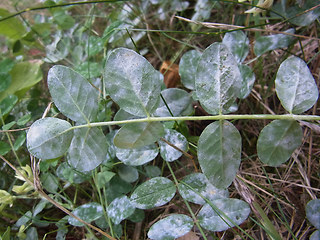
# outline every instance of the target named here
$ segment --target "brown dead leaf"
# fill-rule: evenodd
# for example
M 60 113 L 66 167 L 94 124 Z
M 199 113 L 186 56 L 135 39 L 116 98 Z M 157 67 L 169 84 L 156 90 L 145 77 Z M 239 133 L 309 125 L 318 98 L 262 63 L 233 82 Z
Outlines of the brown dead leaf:
M 181 237 L 177 238 L 177 240 L 197 240 L 201 239 L 196 235 L 197 234 L 193 232 L 189 232 L 189 233 Z
M 167 88 L 172 88 L 176 87 L 179 83 L 180 82 L 179 67 L 178 65 L 173 63 L 173 64 L 169 61 L 164 61 L 161 66 L 160 68 L 160 72 L 164 75 L 164 82 Z

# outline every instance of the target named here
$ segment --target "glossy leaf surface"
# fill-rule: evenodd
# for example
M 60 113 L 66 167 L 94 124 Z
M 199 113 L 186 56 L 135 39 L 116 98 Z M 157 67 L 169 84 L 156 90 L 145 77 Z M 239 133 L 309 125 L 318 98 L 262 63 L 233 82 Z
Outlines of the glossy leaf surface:
M 234 32 L 229 32 L 225 34 L 223 39 L 222 42 L 224 44 L 228 47 L 238 63 L 242 63 L 245 59 L 247 56 L 249 52 L 249 40 L 245 33 L 242 31 L 232 31 Z
M 98 166 L 106 159 L 107 151 L 106 145 L 107 147 L 106 139 L 102 131 L 98 128 L 82 128 L 74 130 L 74 134 L 67 157 L 68 162 L 72 167 L 81 172 L 86 172 L 92 170 Z
M 188 149 L 188 144 L 187 140 L 182 134 L 175 130 L 171 129 L 165 129 L 165 134 L 163 138 L 167 141 L 183 151 L 187 151 Z M 176 160 L 182 156 L 182 152 L 174 148 L 167 143 L 161 140 L 158 143 L 160 147 L 160 154 L 162 158 L 166 161 L 171 162 Z
M 228 48 L 228 47 L 220 43 L 213 43 L 204 51 L 199 61 L 196 73 L 195 82 L 195 87 L 198 99 L 206 111 L 214 115 L 221 113 L 226 113 L 231 105 L 233 104 L 240 91 L 241 77 L 240 72 L 236 61 L 233 55 Z
M 32 124 L 27 134 L 27 147 L 29 152 L 36 157 L 40 159 L 51 159 L 59 157 L 63 155 L 68 149 L 70 145 L 73 135 L 72 131 L 64 132 L 73 126 L 66 121 L 59 119 L 50 117 L 38 120 Z
M 98 90 L 93 87 L 85 78 L 76 72 L 69 68 L 61 65 L 56 65 L 51 68 L 48 73 L 48 84 L 49 90 L 54 102 L 57 107 L 64 115 L 73 120 L 79 123 L 84 123 L 89 122 L 95 119 L 97 113 L 98 107 Z
M 235 177 L 237 171 L 239 167 L 241 159 L 241 137 L 239 131 L 230 122 L 226 121 L 217 121 L 207 126 L 200 136 L 198 143 L 198 157 L 200 166 L 204 174 L 207 178 L 211 184 L 218 188 L 226 188 L 231 184 Z
M 80 206 L 75 209 L 72 213 L 84 221 L 89 223 L 95 220 L 96 220 L 102 216 L 103 216 L 103 209 L 101 205 L 95 202 L 91 202 Z M 79 227 L 83 226 L 85 225 L 74 218 L 70 216 L 69 215 L 68 221 L 71 225 Z
M 119 48 L 112 51 L 109 55 L 106 64 L 104 78 L 105 76 L 105 84 L 106 90 L 117 104 L 127 112 L 137 116 L 148 116 L 148 114 L 152 114 L 158 105 L 160 98 L 161 85 L 163 80 L 162 75 L 157 71 L 153 67 L 145 58 L 132 50 L 124 48 Z
M 19 98 L 21 98 L 26 92 L 28 90 L 37 83 L 42 80 L 42 71 L 41 69 L 42 61 L 36 61 L 32 62 L 20 62 L 14 65 L 10 72 L 9 72 L 11 76 L 11 82 L 7 89 L 1 93 L 0 97 L 0 101 L 1 101 L 6 97 L 9 95 L 14 94 Z
M 257 56 L 259 56 L 269 51 L 281 48 L 285 48 L 287 47 L 293 42 L 294 38 L 293 36 L 284 34 L 276 34 L 272 35 L 266 36 L 261 36 L 257 38 L 254 47 L 254 51 Z M 284 32 L 289 33 L 293 34 L 295 32 L 294 29 L 290 29 Z
M 292 57 L 282 62 L 277 73 L 275 84 L 276 92 L 284 108 L 290 113 L 299 114 L 306 111 L 314 105 L 318 98 L 319 93 L 317 86 L 313 77 L 307 65 L 304 61 L 297 57 Z
M 188 216 L 181 214 L 173 214 L 169 216 L 165 218 L 164 218 L 152 225 L 148 233 L 148 237 L 151 239 L 156 240 L 164 240 L 175 239 L 182 236 L 186 234 L 190 231 L 193 226 L 193 219 Z
M 136 166 L 142 165 L 155 159 L 159 152 L 159 151 L 158 147 L 154 144 L 153 144 L 139 148 L 131 149 L 126 149 L 116 148 L 116 155 L 118 159 L 122 162 L 127 165 Z
M 301 145 L 302 139 L 302 130 L 300 126 L 296 121 L 284 120 L 274 120 L 262 129 L 259 136 L 257 144 L 257 150 L 258 156 L 263 163 L 276 167 L 288 160 L 295 149 Z
M 164 135 L 164 129 L 162 124 L 158 122 L 142 122 L 140 123 L 130 123 L 123 126 L 116 134 L 114 138 L 114 145 L 119 148 L 139 148 L 150 144 L 157 141 L 161 137 Z
M 124 195 L 113 200 L 109 205 L 107 209 L 107 211 L 108 215 L 115 224 L 120 224 L 121 221 L 127 218 L 134 213 L 135 209 L 135 208 L 128 197 Z
M 182 84 L 187 88 L 191 90 L 195 90 L 195 77 L 196 71 L 200 57 L 201 57 L 201 52 L 200 52 L 196 50 L 191 50 L 183 54 L 180 60 L 179 67 L 179 76 L 180 74 Z
M 238 225 L 244 222 L 247 218 L 250 213 L 250 209 L 249 205 L 245 202 L 241 200 L 237 199 L 226 198 L 224 199 L 219 199 L 211 202 L 218 210 L 215 211 L 209 204 L 205 204 L 200 211 L 197 216 L 199 222 L 202 227 L 210 231 L 222 231 L 226 230 L 231 227 L 236 226 L 232 222 Z M 223 212 L 226 216 L 226 217 L 222 214 Z
M 176 188 L 173 182 L 167 178 L 163 177 L 155 177 L 143 183 L 137 187 L 131 196 L 131 200 L 133 204 L 136 208 L 143 209 L 148 209 L 156 207 L 161 206 L 169 202 L 174 196 L 176 192 Z
M 226 198 L 230 195 L 229 194 L 227 189 L 219 189 L 213 186 L 206 178 L 203 173 L 193 173 L 189 175 L 188 175 L 182 179 L 178 187 L 179 192 L 182 197 L 187 201 L 202 205 L 206 203 L 206 202 L 201 196 L 201 195 L 210 201 L 211 201 L 222 198 Z
M 306 214 L 307 218 L 311 224 L 317 228 L 318 229 L 320 229 L 320 199 L 314 199 L 310 201 L 309 201 L 306 207 Z

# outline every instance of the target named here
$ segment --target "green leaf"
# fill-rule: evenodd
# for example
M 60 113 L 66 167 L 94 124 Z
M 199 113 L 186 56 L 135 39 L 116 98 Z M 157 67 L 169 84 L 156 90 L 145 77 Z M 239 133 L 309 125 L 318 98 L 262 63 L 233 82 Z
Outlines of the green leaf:
M 232 32 L 227 32 L 224 37 L 222 41 L 222 43 L 226 45 L 234 56 L 236 60 L 238 63 L 242 63 L 246 58 L 249 52 L 249 40 L 245 33 L 242 31 L 234 31 Z
M 15 142 L 13 148 L 14 146 L 14 150 L 16 151 L 25 143 L 26 137 L 26 133 L 24 132 L 22 132 L 18 137 Z
M 16 123 L 17 122 L 14 121 L 10 122 L 2 126 L 2 130 L 8 130 L 12 128 Z
M 29 122 L 31 118 L 31 114 L 27 114 L 25 115 L 20 118 L 19 119 L 17 122 L 18 125 L 21 126 L 25 125 L 28 121 Z
M 195 78 L 197 66 L 201 56 L 201 52 L 195 50 L 191 50 L 187 52 L 181 57 L 181 59 L 179 65 L 179 76 L 180 74 L 182 84 L 187 88 L 191 90 L 195 90 Z
M 163 177 L 155 177 L 143 183 L 137 187 L 134 191 L 131 196 L 131 200 L 133 204 L 136 208 L 143 209 L 149 209 L 161 206 L 169 202 L 174 196 L 176 192 L 176 188 L 173 182 L 167 178 Z
M 141 117 L 138 117 L 129 113 L 122 109 L 119 109 L 115 115 L 114 117 L 114 121 L 121 121 L 133 119 L 137 119 Z
M 102 216 L 103 216 L 103 207 L 99 204 L 95 202 L 91 202 L 91 203 L 84 204 L 76 208 L 72 213 L 81 219 L 88 223 L 92 222 L 92 221 L 96 220 Z M 69 216 L 68 220 L 69 224 L 70 224 L 74 226 L 81 227 L 85 225 L 74 218 L 70 216 Z
M 164 134 L 164 128 L 162 124 L 158 122 L 143 122 L 139 123 L 130 123 L 123 126 L 116 134 L 114 138 L 114 145 L 119 148 L 139 148 L 150 144 L 159 140 Z
M 194 21 L 202 21 L 206 20 L 210 18 L 212 8 L 213 8 L 216 3 L 212 1 L 208 0 L 198 0 L 194 8 L 195 14 L 193 15 L 191 20 Z M 197 30 L 195 29 L 194 29 L 196 25 L 192 25 L 192 30 L 195 31 Z
M 284 108 L 291 113 L 299 114 L 307 110 L 313 106 L 317 100 L 319 94 L 317 86 L 313 77 L 307 65 L 304 61 L 297 57 L 292 57 L 282 62 L 277 73 L 275 84 L 276 92 Z
M 269 51 L 281 48 L 285 48 L 289 46 L 293 42 L 295 38 L 293 36 L 285 34 L 275 34 L 273 35 L 265 36 L 261 36 L 257 38 L 254 46 L 254 52 L 256 56 L 260 56 L 265 53 Z M 294 29 L 290 29 L 283 32 L 287 33 L 294 34 Z
M 128 217 L 127 219 L 130 220 L 130 221 L 135 223 L 142 222 L 142 221 L 145 217 L 145 215 L 144 210 L 138 209 L 136 208 L 133 214 Z
M 134 167 L 129 166 L 125 165 L 120 165 L 118 171 L 119 176 L 125 181 L 131 183 L 132 183 L 138 180 L 139 175 L 138 170 Z
M 205 109 L 208 112 L 215 115 L 216 114 L 226 113 L 231 105 L 235 102 L 236 98 L 239 94 L 241 82 L 241 75 L 236 60 L 228 48 L 228 47 L 220 43 L 213 43 L 204 51 L 199 61 L 196 73 L 195 82 L 195 87 L 197 96 L 201 104 Z
M 3 234 L 4 235 L 0 236 L 2 239 L 3 240 L 10 240 L 10 235 L 11 229 L 9 225 L 6 230 Z
M 202 205 L 206 203 L 206 201 L 198 194 L 200 194 L 204 197 L 210 201 L 211 201 L 222 198 L 228 198 L 229 194 L 227 189 L 219 189 L 213 186 L 206 178 L 203 173 L 193 173 L 189 175 L 188 175 L 182 179 L 180 184 L 178 185 L 178 189 L 181 196 L 187 201 Z
M 58 189 L 59 185 L 59 183 L 58 179 L 54 175 L 49 172 L 46 172 L 41 174 L 41 178 L 40 178 L 43 188 L 47 191 L 52 193 L 56 193 Z
M 2 92 L 8 88 L 10 86 L 11 82 L 11 75 L 8 73 L 1 73 L 0 71 L 0 92 Z
M 154 144 L 153 144 L 139 148 L 131 149 L 126 149 L 116 148 L 116 155 L 118 159 L 122 162 L 127 165 L 135 166 L 139 166 L 151 161 L 156 158 L 157 154 L 158 156 L 159 151 L 158 147 Z
M 106 90 L 114 101 L 123 109 L 129 113 L 138 116 L 148 116 L 154 112 L 158 105 L 160 98 L 161 85 L 163 81 L 163 76 L 157 71 L 153 67 L 145 58 L 130 49 L 120 48 L 114 50 L 110 53 L 106 63 L 104 78 L 105 78 L 105 84 Z
M 15 64 L 15 61 L 9 58 L 5 58 L 4 60 L 0 61 L 0 73 L 9 73 Z
M 135 208 L 128 197 L 124 195 L 113 200 L 110 204 L 107 209 L 108 216 L 110 217 L 114 224 L 120 224 L 121 221 L 127 218 L 134 213 L 135 209 Z
M 211 202 L 212 206 L 205 204 L 201 209 L 197 216 L 198 221 L 202 227 L 210 231 L 224 231 L 236 225 L 243 223 L 247 218 L 250 213 L 250 208 L 248 204 L 242 200 L 229 198 L 224 198 L 222 199 L 215 200 Z M 214 208 L 213 210 L 212 205 Z
M 24 26 L 20 20 L 18 20 L 20 19 L 15 17 L 0 22 L 0 34 L 5 36 L 14 41 L 22 38 L 27 32 Z M 12 14 L 5 9 L 1 8 L 0 9 L 0 19 L 8 16 Z
M 5 115 L 9 113 L 13 108 L 18 101 L 18 97 L 14 95 L 8 95 L 7 97 L 3 99 L 0 103 L 0 117 Z
M 60 119 L 54 118 L 49 117 L 35 121 L 31 126 L 27 134 L 27 147 L 29 152 L 36 157 L 40 159 L 51 159 L 59 157 L 63 155 L 68 149 L 70 145 L 73 135 L 72 131 L 64 132 L 73 126 L 66 121 Z
M 68 164 L 67 162 L 62 162 L 57 169 L 56 172 L 57 177 L 58 177 L 63 180 L 72 183 L 79 184 L 90 179 L 90 176 L 78 172 L 69 165 Z
M 175 130 L 171 129 L 165 129 L 165 134 L 163 138 L 181 150 L 186 152 L 188 149 L 188 143 L 186 138 L 180 133 Z M 158 143 L 160 147 L 160 154 L 162 158 L 166 161 L 171 162 L 176 160 L 182 156 L 182 152 L 175 149 L 165 142 L 161 140 Z
M 1 141 L 0 142 L 0 155 L 4 155 L 8 153 L 11 149 L 11 147 L 8 143 Z
M 320 229 L 320 199 L 314 199 L 310 201 L 309 201 L 306 207 L 306 214 L 307 218 L 311 224 L 317 228 L 318 229 Z
M 187 92 L 181 89 L 175 88 L 170 88 L 162 91 L 161 93 L 167 104 L 172 114 L 172 116 L 170 113 L 165 103 L 164 103 L 163 99 L 161 99 L 158 107 L 155 111 L 153 115 L 161 117 L 175 116 L 188 115 L 192 113 L 193 109 L 191 106 L 191 111 L 186 111 L 192 104 L 192 100 L 191 95 Z
M 98 90 L 93 87 L 85 78 L 76 72 L 69 68 L 61 65 L 56 65 L 51 68 L 48 73 L 48 87 L 53 100 L 58 109 L 66 116 L 71 119 L 79 123 L 89 122 L 95 119 L 98 109 Z
M 156 240 L 167 240 L 172 239 L 172 240 L 182 236 L 188 233 L 192 228 L 194 224 L 193 223 L 193 219 L 188 216 L 181 214 L 173 214 L 169 216 L 165 218 L 164 218 L 152 225 L 148 233 L 148 237 L 151 239 Z
M 20 98 L 24 95 L 27 90 L 28 90 L 37 83 L 42 80 L 42 72 L 40 66 L 42 65 L 42 61 L 35 61 L 33 62 L 20 62 L 14 65 L 10 72 L 11 78 L 11 83 L 9 87 L 0 95 L 0 101 L 1 101 L 6 97 L 9 95 L 14 94 Z
M 317 231 L 313 232 L 309 239 L 310 240 L 319 240 L 320 238 L 320 232 L 318 229 Z
M 59 11 L 55 11 L 54 10 L 53 17 L 54 20 L 61 29 L 66 30 L 72 28 L 75 24 L 75 20 L 63 10 Z
M 31 227 L 27 230 L 26 235 L 26 236 L 25 240 L 30 240 L 39 239 L 38 236 L 37 229 L 35 227 Z
M 257 150 L 258 156 L 262 162 L 271 166 L 276 167 L 280 165 L 289 159 L 294 150 L 301 145 L 302 141 L 302 130 L 300 126 L 296 121 L 284 120 L 274 120 L 262 129 L 258 139 L 257 146 Z
M 72 167 L 81 172 L 85 172 L 90 171 L 94 169 L 98 166 L 106 159 L 107 151 L 106 145 L 107 147 L 106 139 L 103 133 L 100 129 L 96 128 L 82 128 L 74 130 L 74 136 L 70 145 L 69 152 L 68 150 L 67 158 L 68 162 Z
M 211 184 L 218 188 L 225 188 L 229 186 L 234 179 L 239 167 L 241 159 L 241 137 L 239 132 L 236 127 L 227 121 L 217 121 L 207 126 L 200 136 L 198 143 L 198 157 L 200 166 L 204 174 L 207 178 Z
M 241 74 L 242 80 L 240 92 L 240 94 L 238 97 L 241 99 L 245 99 L 250 93 L 253 87 L 255 80 L 255 76 L 252 70 L 249 66 L 240 64 L 242 65 L 239 65 L 239 69 Z
M 145 165 L 144 167 L 147 177 L 150 178 L 157 177 L 161 175 L 161 169 L 157 166 L 149 165 Z
M 100 188 L 104 187 L 107 183 L 111 181 L 111 180 L 116 174 L 114 172 L 106 171 L 102 171 L 104 172 L 99 172 L 97 175 L 97 184 Z

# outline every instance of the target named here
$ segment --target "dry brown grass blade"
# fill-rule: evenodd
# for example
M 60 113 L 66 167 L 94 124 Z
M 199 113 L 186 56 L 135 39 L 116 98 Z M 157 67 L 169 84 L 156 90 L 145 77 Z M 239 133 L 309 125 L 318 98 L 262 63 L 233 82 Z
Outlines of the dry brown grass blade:
M 177 18 L 183 21 L 195 24 L 204 26 L 204 27 L 216 29 L 231 30 L 239 30 L 257 32 L 266 32 L 276 34 L 281 34 L 288 35 L 300 38 L 312 40 L 320 41 L 320 39 L 318 38 L 312 37 L 296 34 L 280 31 L 268 29 L 262 29 L 258 28 L 241 26 L 228 24 L 221 23 L 217 23 L 205 22 L 194 21 L 190 19 L 179 16 L 174 16 Z

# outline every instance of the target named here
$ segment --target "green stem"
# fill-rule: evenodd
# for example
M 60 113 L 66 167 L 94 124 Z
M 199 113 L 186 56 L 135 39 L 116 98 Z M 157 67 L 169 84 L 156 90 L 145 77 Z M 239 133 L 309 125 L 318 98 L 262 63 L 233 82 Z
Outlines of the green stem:
M 204 239 L 207 240 L 206 236 L 198 221 L 189 204 L 184 198 L 182 198 L 190 213 L 193 219 L 201 234 Z M 169 163 L 169 162 L 166 161 L 166 163 L 169 169 L 171 174 L 173 177 L 176 187 L 178 188 L 179 183 L 175 176 L 175 175 Z
M 320 116 L 314 115 L 302 115 L 286 114 L 282 115 L 260 114 L 256 114 L 252 115 L 226 115 L 204 116 L 193 116 L 171 117 L 151 117 L 136 119 L 125 120 L 119 121 L 97 122 L 82 125 L 74 126 L 63 132 L 65 132 L 79 128 L 103 126 L 120 125 L 129 123 L 148 122 L 175 121 L 188 121 L 211 120 L 238 120 L 242 119 L 249 120 L 267 120 L 265 119 L 272 120 L 301 120 L 318 121 L 320 120 Z

